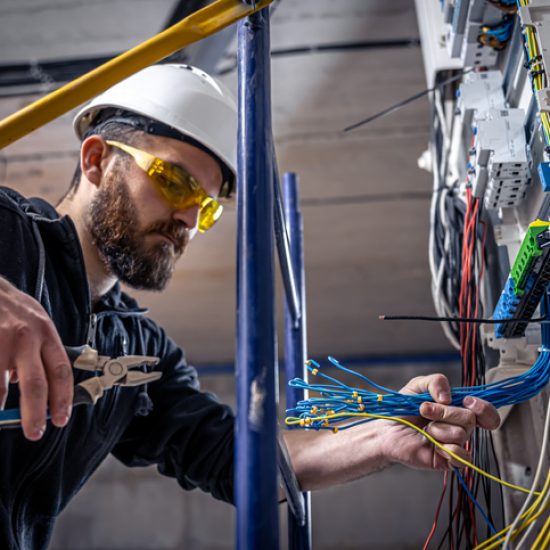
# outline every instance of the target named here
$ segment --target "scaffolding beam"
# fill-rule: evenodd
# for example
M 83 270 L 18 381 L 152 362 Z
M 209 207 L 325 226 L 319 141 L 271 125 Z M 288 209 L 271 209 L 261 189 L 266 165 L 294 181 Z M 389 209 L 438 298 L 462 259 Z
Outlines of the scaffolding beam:
M 238 0 L 218 0 L 143 43 L 76 79 L 26 107 L 0 121 L 0 149 L 12 143 L 102 92 L 138 71 L 162 59 L 188 45 L 196 42 L 234 23 L 238 20 L 270 4 L 273 0 L 258 0 L 253 7 L 249 7 Z
M 272 136 L 270 95 L 269 10 L 265 9 L 239 22 L 238 29 L 238 112 L 239 120 L 237 161 L 239 188 L 237 196 L 237 355 L 236 359 L 237 399 L 235 494 L 237 509 L 237 549 L 242 550 L 278 550 L 277 423 L 276 381 L 277 377 L 274 293 L 274 251 L 273 234 L 274 220 Z
M 307 380 L 307 371 L 305 364 L 307 353 L 305 295 L 305 273 L 303 243 L 303 226 L 302 217 L 299 207 L 299 200 L 298 179 L 295 173 L 285 173 L 283 179 L 283 191 L 286 223 L 290 242 L 290 252 L 291 264 L 296 280 L 297 295 L 299 306 L 299 319 L 296 323 L 294 314 L 287 301 L 285 309 L 285 371 L 287 384 L 286 389 L 286 408 L 294 408 L 298 401 L 305 398 L 303 390 L 289 386 L 288 381 L 297 377 Z M 288 546 L 290 550 L 311 550 L 311 501 L 309 493 L 303 493 L 304 501 L 305 522 L 302 526 L 293 513 L 289 509 L 288 520 Z

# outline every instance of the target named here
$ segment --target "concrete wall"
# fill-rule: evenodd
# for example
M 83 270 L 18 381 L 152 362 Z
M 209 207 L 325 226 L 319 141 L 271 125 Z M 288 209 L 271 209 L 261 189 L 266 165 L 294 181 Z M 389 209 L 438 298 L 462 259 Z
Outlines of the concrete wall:
M 234 548 L 234 531 L 235 509 L 197 491 L 188 493 L 180 489 L 175 480 L 161 477 L 154 468 L 128 469 L 113 459 L 108 459 L 60 517 L 51 546 L 51 550 L 224 550 Z M 393 467 L 354 483 L 317 492 L 313 496 L 313 547 L 318 550 L 374 548 L 378 549 L 420 549 L 430 528 L 442 483 L 441 474 L 409 470 L 399 467 Z M 451 374 L 459 369 L 457 365 L 448 365 L 442 369 L 435 365 L 418 366 L 393 366 L 360 370 L 378 382 L 398 389 L 412 376 L 437 370 Z M 223 401 L 233 402 L 233 376 L 208 376 L 203 379 L 203 387 L 218 394 Z M 281 505 L 281 547 L 286 547 L 286 505 Z

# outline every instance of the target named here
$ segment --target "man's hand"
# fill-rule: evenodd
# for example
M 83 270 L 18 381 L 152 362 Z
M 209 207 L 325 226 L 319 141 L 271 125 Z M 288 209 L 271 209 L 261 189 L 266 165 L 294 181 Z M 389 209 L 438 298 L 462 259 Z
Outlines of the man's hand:
M 30 296 L 20 291 L 0 276 L 0 348 L 2 352 L 0 359 L 0 407 L 4 408 L 8 394 L 8 382 L 19 382 L 20 396 L 20 404 L 23 431 L 28 440 L 37 440 L 41 438 L 46 428 L 46 418 L 48 403 L 53 424 L 58 427 L 63 427 L 69 421 L 73 397 L 73 379 L 71 365 L 54 324 L 40 304 Z
M 420 427 L 460 458 L 470 461 L 471 457 L 465 446 L 476 426 L 488 429 L 495 429 L 499 426 L 500 420 L 497 410 L 489 402 L 470 396 L 465 398 L 463 402 L 464 408 L 451 406 L 451 389 L 447 378 L 441 373 L 412 379 L 400 392 L 410 394 L 429 393 L 436 403 L 425 402 L 420 406 L 421 417 L 408 417 L 407 419 Z M 431 443 L 421 434 L 411 428 L 393 421 L 383 421 L 388 423 L 386 438 L 386 453 L 392 461 L 416 468 L 446 470 L 453 466 L 462 466 L 462 464 L 452 458 L 442 450 Z

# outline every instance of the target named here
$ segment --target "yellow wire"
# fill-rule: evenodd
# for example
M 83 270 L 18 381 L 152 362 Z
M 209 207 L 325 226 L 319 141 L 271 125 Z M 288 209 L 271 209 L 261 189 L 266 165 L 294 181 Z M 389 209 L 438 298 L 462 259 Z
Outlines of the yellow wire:
M 536 32 L 534 28 L 529 26 L 524 29 L 529 60 L 532 60 L 531 71 L 537 72 L 541 72 L 533 77 L 533 87 L 536 92 L 545 88 L 546 74 L 542 62 L 539 58 L 540 54 L 536 38 Z M 540 110 L 540 106 L 538 104 L 544 137 L 547 144 L 550 144 L 550 121 L 548 113 Z M 526 1 L 521 3 L 522 6 L 526 6 L 528 2 Z
M 550 503 L 548 503 L 532 517 L 527 518 L 534 510 L 538 506 L 535 502 L 521 517 L 524 521 L 523 523 L 517 526 L 514 533 L 511 538 L 512 541 L 532 523 L 546 511 L 550 507 Z M 506 533 L 510 530 L 511 525 L 509 525 L 502 530 L 474 548 L 474 550 L 491 550 L 500 546 L 504 541 Z
M 550 123 L 549 114 L 546 112 L 542 112 L 540 113 L 541 121 L 543 126 L 543 130 L 545 133 L 546 142 L 550 144 Z
M 550 532 L 549 532 L 546 537 L 540 548 L 542 550 L 546 550 L 548 547 L 550 543 Z M 550 520 L 550 516 L 547 520 L 547 524 Z
M 541 491 L 531 506 L 524 512 L 520 518 L 521 522 L 516 527 L 510 539 L 512 541 L 530 525 L 544 513 L 550 506 L 550 502 L 546 503 L 545 507 L 539 508 L 546 496 L 550 487 L 550 471 L 549 469 L 545 482 Z M 491 550 L 495 548 L 500 548 L 505 539 L 505 536 L 513 524 L 510 524 L 501 531 L 477 546 L 474 550 Z
M 550 539 L 550 531 L 545 538 L 545 536 L 550 526 L 550 516 L 549 516 L 534 542 L 530 550 L 534 550 L 538 548 L 546 548 Z M 543 538 L 544 536 L 544 541 L 542 546 L 539 546 Z
M 530 490 L 510 483 L 488 473 L 449 450 L 422 429 L 406 419 L 398 417 L 391 417 L 367 413 L 359 413 L 345 412 L 311 418 L 308 420 L 314 421 L 333 420 L 331 419 L 342 418 L 357 417 L 379 419 L 390 420 L 404 424 L 414 429 L 426 437 L 429 441 L 442 450 L 458 462 L 468 467 L 486 477 L 509 488 L 529 494 Z M 301 423 L 304 419 L 293 417 L 288 417 L 285 422 L 288 425 L 304 425 Z M 535 492 L 534 494 L 538 496 L 542 493 Z

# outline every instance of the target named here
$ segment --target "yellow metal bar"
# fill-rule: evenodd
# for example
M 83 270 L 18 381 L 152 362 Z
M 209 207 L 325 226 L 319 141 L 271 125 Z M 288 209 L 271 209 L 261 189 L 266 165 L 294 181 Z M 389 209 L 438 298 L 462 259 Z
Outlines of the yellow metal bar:
M 116 83 L 188 45 L 198 41 L 269 5 L 274 0 L 258 0 L 253 7 L 246 5 L 240 0 L 218 0 L 187 17 L 159 34 L 56 90 L 17 112 L 0 121 L 0 149 L 10 144 L 102 92 Z

